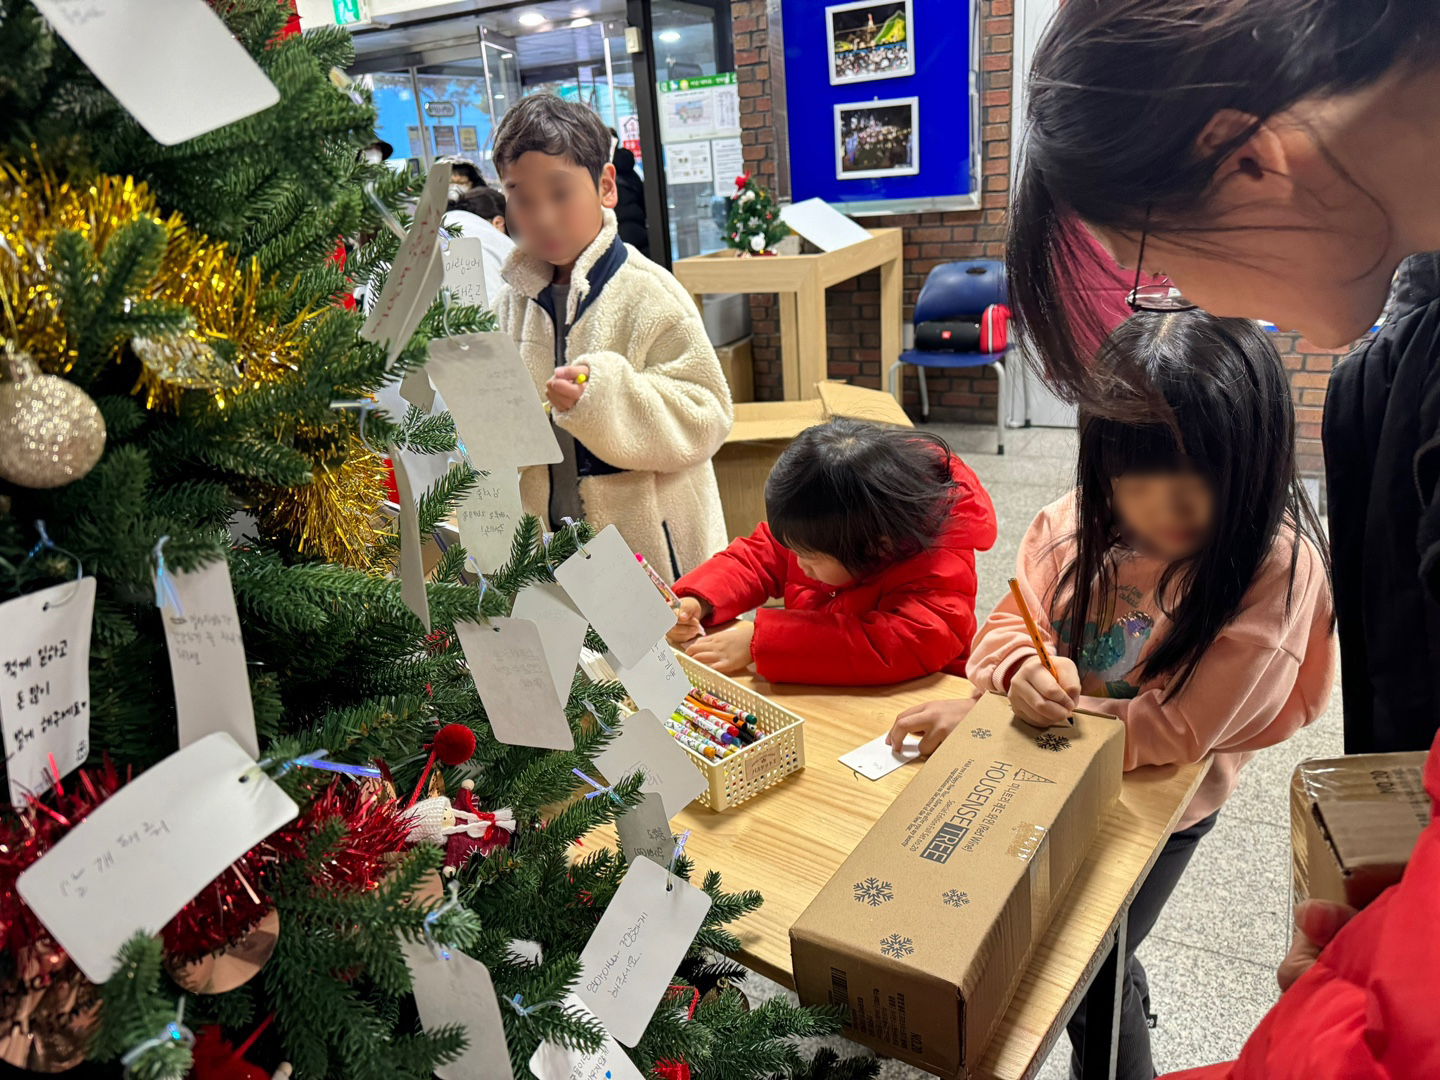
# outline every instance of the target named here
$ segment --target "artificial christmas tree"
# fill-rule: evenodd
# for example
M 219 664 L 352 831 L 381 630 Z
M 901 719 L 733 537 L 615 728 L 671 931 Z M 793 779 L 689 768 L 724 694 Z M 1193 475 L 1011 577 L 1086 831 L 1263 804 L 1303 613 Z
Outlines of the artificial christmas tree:
M 746 172 L 735 179 L 736 190 L 729 196 L 726 227 L 726 243 L 746 255 L 773 254 L 773 246 L 790 233 L 790 229 L 780 218 L 780 208 L 766 189 L 759 185 L 750 172 Z
M 462 1051 L 462 1030 L 419 1030 L 402 941 L 462 952 L 488 967 L 502 1011 L 506 1047 L 488 1046 L 520 1075 L 541 1041 L 593 1049 L 605 1033 L 563 1001 L 580 971 L 579 956 L 627 872 L 619 855 L 575 845 L 639 800 L 640 776 L 621 778 L 596 798 L 577 798 L 577 778 L 618 725 L 619 685 L 573 680 L 564 709 L 576 746 L 560 752 L 498 742 L 462 658 L 455 623 L 506 615 L 520 590 L 542 582 L 590 536 L 583 524 L 546 537 L 531 517 L 516 531 L 510 560 L 476 586 L 463 580 L 464 548 L 445 550 L 427 582 L 428 635 L 390 574 L 400 555 L 399 530 L 376 515 L 386 476 L 378 449 L 448 455 L 457 442 L 448 416 L 370 410 L 369 396 L 425 362 L 430 339 L 489 329 L 488 313 L 436 300 L 394 357 L 359 333 L 365 314 L 346 305 L 354 282 L 378 294 L 401 243 L 388 227 L 420 185 L 356 155 L 373 137 L 374 111 L 336 72 L 352 59 L 347 34 L 331 29 L 287 35 L 287 12 L 272 0 L 229 0 L 214 7 L 280 93 L 280 104 L 175 146 L 159 146 L 114 100 L 25 0 L 0 0 L 0 336 L 13 370 L 57 380 L 76 407 L 93 400 L 97 416 L 0 449 L 20 462 L 0 483 L 0 602 L 45 589 L 93 588 L 86 735 L 74 773 L 51 758 L 35 794 L 0 812 L 0 1014 L 9 1028 L 3 1061 L 26 1069 L 137 1077 L 294 1075 L 304 1080 L 424 1078 Z M 92 986 L 22 897 L 22 877 L 86 820 L 177 753 L 179 595 L 197 572 L 227 567 L 237 625 L 210 629 L 243 650 L 255 739 L 264 760 L 238 779 L 281 788 L 298 812 L 209 881 L 153 938 L 139 933 L 122 948 L 104 985 Z M 682 1063 L 696 1080 L 815 1074 L 788 1040 L 836 1030 L 835 1016 L 774 1003 L 744 1018 L 732 990 L 688 1016 L 686 1001 L 663 1001 L 630 1054 L 642 1071 Z M 761 903 L 756 893 L 728 894 L 707 874 L 709 906 L 686 967 L 738 946 L 727 925 Z M 478 479 L 459 465 L 418 498 L 419 534 L 428 536 Z M 434 799 L 439 829 L 430 836 L 414 811 Z M 365 241 L 337 262 L 336 237 Z M 442 890 L 441 863 L 453 869 L 454 901 Z M 870 1064 L 848 1063 L 834 1076 L 866 1076 Z M 10 758 L 15 714 L 2 710 Z

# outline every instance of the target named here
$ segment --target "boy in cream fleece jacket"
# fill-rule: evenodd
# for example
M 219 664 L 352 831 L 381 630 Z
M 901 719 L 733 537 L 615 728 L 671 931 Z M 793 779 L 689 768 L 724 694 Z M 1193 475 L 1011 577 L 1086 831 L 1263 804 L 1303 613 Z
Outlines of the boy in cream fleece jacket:
M 693 301 L 672 276 L 618 239 L 615 215 L 616 189 L 608 129 L 585 107 L 549 95 L 535 95 L 508 111 L 495 135 L 493 159 L 507 197 L 507 217 L 519 244 L 503 270 L 507 284 L 493 302 L 500 327 L 515 338 L 540 394 L 546 400 L 565 458 L 560 464 L 524 469 L 520 485 L 525 509 L 556 527 L 566 518 L 583 518 L 599 529 L 612 523 L 655 569 L 671 581 L 725 547 L 727 542 L 717 484 L 710 460 L 730 431 L 733 417 L 728 386 Z

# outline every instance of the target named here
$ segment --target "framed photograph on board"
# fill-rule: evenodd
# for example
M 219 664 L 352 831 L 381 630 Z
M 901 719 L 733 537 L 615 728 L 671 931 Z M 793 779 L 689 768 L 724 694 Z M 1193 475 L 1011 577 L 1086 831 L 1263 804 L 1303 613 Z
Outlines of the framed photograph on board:
M 834 105 L 836 175 L 839 180 L 912 175 L 919 173 L 918 119 L 919 97 L 909 97 Z
M 912 0 L 860 0 L 826 8 L 830 81 L 832 85 L 911 75 L 915 73 L 912 8 Z

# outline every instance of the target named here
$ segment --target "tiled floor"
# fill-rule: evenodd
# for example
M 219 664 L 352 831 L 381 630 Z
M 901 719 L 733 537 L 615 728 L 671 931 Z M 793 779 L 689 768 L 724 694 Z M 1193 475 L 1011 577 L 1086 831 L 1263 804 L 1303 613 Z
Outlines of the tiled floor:
M 1287 788 L 1291 771 L 1299 760 L 1342 753 L 1338 685 L 1329 710 L 1318 722 L 1284 744 L 1263 752 L 1244 769 L 1240 786 L 1221 813 L 1217 827 L 1201 844 L 1180 886 L 1139 955 L 1147 970 L 1158 1021 L 1152 1045 L 1162 1073 L 1231 1058 L 1277 995 L 1273 972 L 1288 943 L 1289 846 Z M 978 557 L 980 611 L 989 611 L 1006 587 L 1023 534 L 1037 511 L 1072 487 L 1076 451 L 1074 431 L 1030 429 L 1007 432 L 1006 455 L 996 457 L 994 429 L 933 425 L 978 474 L 992 496 L 999 519 L 999 539 L 994 549 Z M 1068 1045 L 1064 1040 L 1039 1073 L 1041 1080 L 1062 1080 L 1067 1074 Z M 883 1080 L 910 1080 L 927 1075 L 892 1060 L 881 1067 Z M 754 976 L 746 990 L 757 1000 L 784 991 Z M 835 1040 L 845 1053 L 867 1053 L 861 1047 Z

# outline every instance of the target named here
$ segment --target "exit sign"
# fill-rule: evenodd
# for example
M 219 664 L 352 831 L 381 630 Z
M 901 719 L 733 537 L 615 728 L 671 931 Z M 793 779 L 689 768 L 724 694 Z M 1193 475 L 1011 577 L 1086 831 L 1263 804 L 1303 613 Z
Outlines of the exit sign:
M 365 0 L 332 0 L 334 16 L 336 25 L 346 25 L 369 20 L 366 8 Z

